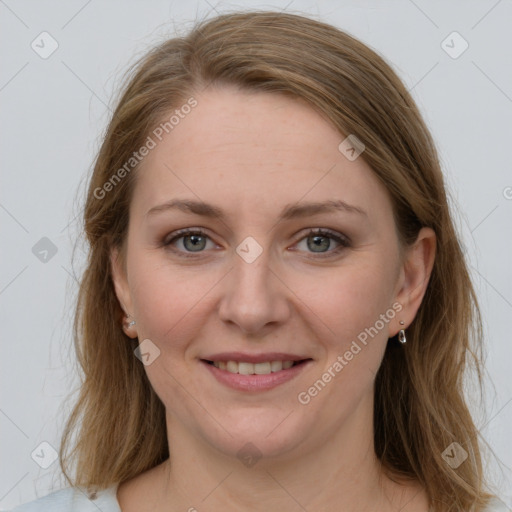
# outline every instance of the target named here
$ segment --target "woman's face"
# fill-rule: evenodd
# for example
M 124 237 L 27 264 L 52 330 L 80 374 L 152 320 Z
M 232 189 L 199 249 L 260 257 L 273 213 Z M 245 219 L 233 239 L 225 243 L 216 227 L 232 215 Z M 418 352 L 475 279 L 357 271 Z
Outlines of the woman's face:
M 114 264 L 116 288 L 121 303 L 137 322 L 135 328 L 145 356 L 145 369 L 152 385 L 165 406 L 170 427 L 177 422 L 195 438 L 232 456 L 248 443 L 252 443 L 262 455 L 275 456 L 312 449 L 323 444 L 351 420 L 371 427 L 373 385 L 388 339 L 399 331 L 403 275 L 391 204 L 385 190 L 364 160 L 338 148 L 345 138 L 305 103 L 275 94 L 240 92 L 226 87 L 196 95 L 197 105 L 160 141 L 153 135 L 155 144 L 139 168 L 131 207 L 125 266 Z

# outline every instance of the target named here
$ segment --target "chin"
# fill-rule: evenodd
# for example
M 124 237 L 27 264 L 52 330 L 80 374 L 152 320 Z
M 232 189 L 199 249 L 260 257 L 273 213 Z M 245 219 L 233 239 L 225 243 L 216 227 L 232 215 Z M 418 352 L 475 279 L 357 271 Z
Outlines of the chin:
M 227 431 L 218 426 L 215 430 L 203 431 L 203 436 L 211 446 L 229 457 L 241 459 L 242 463 L 245 457 L 252 459 L 285 458 L 299 448 L 307 439 L 311 442 L 314 438 L 313 433 L 315 429 L 314 423 L 308 426 L 297 424 L 297 412 L 288 411 L 277 414 L 274 409 L 265 410 L 260 409 L 249 412 L 245 409 L 237 413 L 231 412 L 229 419 L 224 417 L 223 425 Z

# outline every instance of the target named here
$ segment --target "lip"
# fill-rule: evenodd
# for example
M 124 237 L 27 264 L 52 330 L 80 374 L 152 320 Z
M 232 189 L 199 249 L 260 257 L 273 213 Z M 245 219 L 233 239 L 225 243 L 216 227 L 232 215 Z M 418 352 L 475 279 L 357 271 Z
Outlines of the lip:
M 308 356 L 304 355 L 304 356 L 293 354 L 278 352 L 271 352 L 256 354 L 237 352 L 224 352 L 222 353 L 214 354 L 203 357 L 201 357 L 202 360 L 217 361 L 230 361 L 241 362 L 256 363 L 276 361 L 299 361 L 307 359 L 312 359 Z
M 314 360 L 305 357 L 302 362 L 288 369 L 284 369 L 274 373 L 263 375 L 244 375 L 231 373 L 226 370 L 222 370 L 210 364 L 205 360 L 201 359 L 200 362 L 215 378 L 219 383 L 236 390 L 250 392 L 258 392 L 273 389 L 295 378 L 307 368 Z M 258 362 L 269 361 L 269 359 L 263 359 L 259 356 L 254 356 L 259 358 L 259 360 L 240 359 L 240 361 L 253 362 Z M 292 359 L 282 359 L 280 357 L 271 360 L 291 360 L 298 361 L 298 358 Z M 265 357 L 277 355 L 275 354 L 264 354 Z M 224 359 L 218 359 L 216 355 L 215 361 Z M 236 361 L 236 359 L 226 359 L 227 360 Z

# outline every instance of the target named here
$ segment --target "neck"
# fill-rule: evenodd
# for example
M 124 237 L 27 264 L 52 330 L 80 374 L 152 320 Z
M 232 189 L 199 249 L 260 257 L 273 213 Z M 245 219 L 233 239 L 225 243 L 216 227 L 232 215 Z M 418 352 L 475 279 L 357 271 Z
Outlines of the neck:
M 361 403 L 338 428 L 332 428 L 333 434 L 330 439 L 322 439 L 314 448 L 307 450 L 298 448 L 281 457 L 262 458 L 250 467 L 245 465 L 237 458 L 221 453 L 203 440 L 194 435 L 174 418 L 167 418 L 168 436 L 171 456 L 162 466 L 158 495 L 159 510 L 187 510 L 192 512 L 206 509 L 212 511 L 251 510 L 257 512 L 266 512 L 270 510 L 294 511 L 305 510 L 334 510 L 352 512 L 363 510 L 384 512 L 399 509 L 403 512 L 427 509 L 406 507 L 402 509 L 397 505 L 406 503 L 411 498 L 400 491 L 397 499 L 396 485 L 391 491 L 390 481 L 383 473 L 374 452 L 373 436 L 372 403 Z

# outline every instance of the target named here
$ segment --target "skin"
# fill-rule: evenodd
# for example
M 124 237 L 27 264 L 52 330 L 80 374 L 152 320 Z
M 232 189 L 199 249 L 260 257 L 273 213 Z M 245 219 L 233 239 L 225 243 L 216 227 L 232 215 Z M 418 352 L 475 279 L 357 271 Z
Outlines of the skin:
M 344 137 L 305 103 L 276 94 L 245 92 L 223 87 L 193 95 L 199 104 L 150 152 L 139 169 L 132 202 L 124 258 L 112 250 L 112 268 L 116 292 L 123 309 L 135 319 L 137 325 L 123 328 L 129 336 L 152 340 L 161 354 L 145 369 L 151 384 L 166 407 L 170 460 L 120 485 L 117 496 L 123 512 L 199 510 L 374 511 L 428 512 L 426 495 L 416 482 L 394 483 L 383 474 L 373 448 L 373 385 L 389 337 L 411 323 L 421 303 L 433 265 L 436 237 L 430 228 L 422 228 L 414 245 L 401 255 L 389 195 L 362 157 L 350 162 L 337 148 Z M 289 352 L 314 359 L 296 378 L 274 389 L 253 393 L 233 390 L 218 383 L 199 360 L 206 355 L 227 351 L 257 352 Z M 371 326 L 397 302 L 402 308 L 322 390 L 305 405 L 298 402 L 298 393 L 308 390 L 366 328 Z M 277 222 L 284 205 L 340 199 L 365 211 L 365 215 L 337 211 Z M 177 210 L 146 214 L 152 208 L 175 198 L 199 200 L 216 205 L 226 213 L 223 221 Z M 182 228 L 203 228 L 208 238 L 201 252 L 192 252 L 190 238 L 174 241 L 174 252 L 162 243 Z M 316 227 L 350 238 L 347 248 L 327 237 L 318 253 L 308 235 Z M 255 238 L 263 252 L 250 264 L 237 254 L 236 247 L 248 236 Z M 262 456 L 252 468 L 242 464 L 236 453 L 250 441 Z

